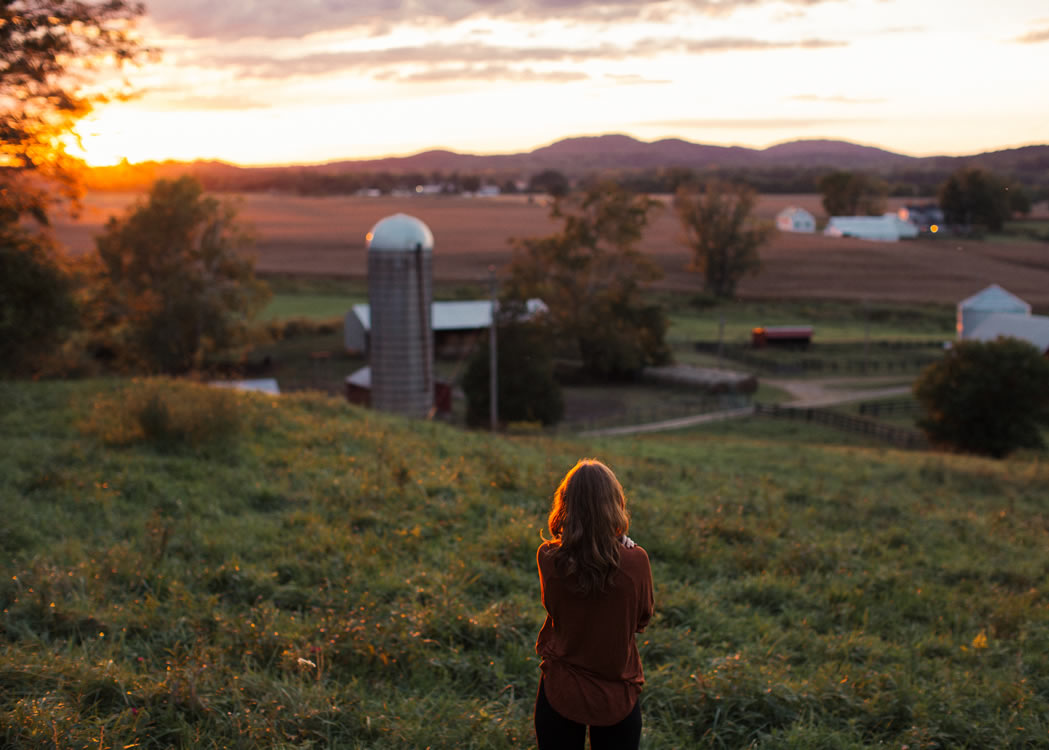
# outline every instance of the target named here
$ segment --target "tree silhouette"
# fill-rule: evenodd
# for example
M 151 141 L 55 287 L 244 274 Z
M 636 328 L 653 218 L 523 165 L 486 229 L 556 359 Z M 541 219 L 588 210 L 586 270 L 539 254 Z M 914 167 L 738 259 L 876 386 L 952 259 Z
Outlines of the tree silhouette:
M 699 189 L 688 187 L 679 188 L 674 200 L 674 206 L 683 226 L 686 243 L 694 253 L 693 267 L 703 274 L 705 289 L 718 297 L 732 297 L 737 286 L 745 275 L 755 273 L 760 269 L 759 249 L 771 236 L 775 230 L 770 224 L 755 220 L 752 216 L 757 194 L 745 185 L 716 182 L 711 182 Z
M 637 248 L 655 202 L 646 196 L 630 193 L 615 183 L 605 182 L 593 185 L 577 197 L 555 201 L 550 216 L 563 222 L 561 231 L 551 235 L 516 240 L 507 283 L 507 298 L 520 301 L 535 297 L 544 300 L 555 335 L 573 348 L 588 372 L 599 377 L 631 376 L 647 364 L 661 364 L 670 358 L 664 339 L 667 322 L 660 308 L 646 305 L 641 296 L 642 285 L 663 275 L 657 265 Z
M 161 180 L 154 185 L 147 201 L 131 207 L 123 218 L 112 218 L 96 241 L 97 252 L 86 312 L 96 346 L 112 353 L 119 364 L 130 370 L 180 374 L 201 365 L 207 355 L 234 347 L 246 340 L 249 321 L 268 299 L 268 288 L 254 277 L 254 262 L 239 252 L 252 238 L 236 218 L 235 206 L 204 195 L 200 184 L 190 176 L 171 181 Z
M 46 225 L 48 205 L 56 198 L 75 198 L 80 194 L 77 173 L 81 162 L 67 153 L 62 138 L 73 133 L 76 123 L 92 110 L 94 104 L 126 94 L 123 90 L 90 91 L 88 87 L 102 64 L 112 63 L 119 67 L 146 52 L 132 32 L 134 21 L 143 11 L 141 5 L 119 0 L 94 3 L 69 0 L 0 0 L 0 221 L 15 221 L 26 214 Z

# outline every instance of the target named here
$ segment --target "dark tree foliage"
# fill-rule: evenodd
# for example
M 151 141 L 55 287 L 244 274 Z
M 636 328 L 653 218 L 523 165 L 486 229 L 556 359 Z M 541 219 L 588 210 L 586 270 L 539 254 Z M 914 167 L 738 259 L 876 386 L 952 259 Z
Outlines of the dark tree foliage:
M 582 195 L 555 202 L 550 216 L 563 222 L 561 232 L 548 236 L 516 240 L 506 290 L 507 299 L 520 301 L 538 297 L 549 307 L 548 317 L 555 337 L 573 348 L 590 374 L 602 378 L 632 377 L 647 364 L 662 364 L 669 360 L 669 351 L 664 341 L 666 322 L 661 308 L 645 304 L 642 295 L 643 284 L 661 277 L 661 269 L 637 248 L 651 211 L 657 204 L 646 196 L 630 193 L 615 183 L 605 182 L 589 187 Z
M 32 233 L 11 224 L 0 223 L 0 372 L 9 375 L 27 375 L 33 373 L 42 359 L 58 347 L 68 331 L 74 328 L 77 322 L 77 309 L 74 302 L 72 277 L 64 259 L 46 235 Z
M 511 315 L 502 315 L 497 327 L 497 384 L 498 414 L 501 422 L 539 422 L 545 425 L 555 424 L 562 418 L 564 406 L 561 391 L 555 379 L 550 333 L 544 324 L 516 319 Z M 463 377 L 462 385 L 467 401 L 467 423 L 476 426 L 488 425 L 490 418 L 490 351 L 488 337 L 484 336 L 471 358 Z
M 826 175 L 820 179 L 819 184 L 824 210 L 831 216 L 881 215 L 885 210 L 889 186 L 882 180 L 866 174 L 848 171 L 836 171 Z
M 269 297 L 265 285 L 254 278 L 254 262 L 240 252 L 252 239 L 237 220 L 235 206 L 204 195 L 201 186 L 191 177 L 171 181 L 159 180 L 146 201 L 130 208 L 124 217 L 110 219 L 103 234 L 96 239 L 97 252 L 86 312 L 98 346 L 112 353 L 127 370 L 181 373 L 200 366 L 207 355 L 234 347 L 246 340 L 249 321 Z
M 745 275 L 756 273 L 760 268 L 759 248 L 769 240 L 775 230 L 771 225 L 754 219 L 753 212 L 757 197 L 753 190 L 740 184 L 710 182 L 699 189 L 682 187 L 675 196 L 674 206 L 684 229 L 685 241 L 694 253 L 693 267 L 703 274 L 706 291 L 718 297 L 726 298 L 734 295 L 738 284 Z
M 1029 215 L 1032 209 L 1032 202 L 1030 197 L 1024 187 L 1018 183 L 1014 183 L 1008 187 L 1008 203 L 1011 214 L 1019 214 L 1025 216 Z
M 0 0 L 0 189 L 0 219 L 30 215 L 43 224 L 47 224 L 47 206 L 57 194 L 41 183 L 39 177 L 58 189 L 57 197 L 76 198 L 79 186 L 77 176 L 80 162 L 68 154 L 59 138 L 72 132 L 75 125 L 94 105 L 121 92 L 86 93 L 90 73 L 104 61 L 119 65 L 136 59 L 143 51 L 133 33 L 132 23 L 142 12 L 142 5 L 121 0 L 108 0 L 98 3 L 69 0 Z
M 918 422 L 932 443 L 963 451 L 1000 458 L 1019 448 L 1045 449 L 1039 426 L 1049 424 L 1049 360 L 1031 344 L 1014 338 L 1001 338 L 993 342 L 965 341 L 957 343 L 942 360 L 928 367 L 915 382 L 913 390 L 925 414 Z
M 568 179 L 564 174 L 556 170 L 548 169 L 538 173 L 531 178 L 529 182 L 529 192 L 544 193 L 548 194 L 556 198 L 562 198 L 568 194 L 570 187 Z
M 947 224 L 984 227 L 997 232 L 1011 215 L 1012 199 L 1008 184 L 992 173 L 978 167 L 964 167 L 955 172 L 940 186 L 938 194 L 940 206 Z

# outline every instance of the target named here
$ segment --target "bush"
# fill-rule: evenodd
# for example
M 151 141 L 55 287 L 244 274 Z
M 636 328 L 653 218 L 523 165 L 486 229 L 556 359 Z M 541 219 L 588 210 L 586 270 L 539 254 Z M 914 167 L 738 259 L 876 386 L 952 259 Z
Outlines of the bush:
M 501 422 L 539 422 L 545 425 L 555 424 L 561 419 L 564 407 L 562 395 L 553 373 L 553 362 L 549 346 L 551 338 L 545 326 L 519 321 L 504 321 L 499 323 L 497 331 L 498 415 Z M 489 344 L 486 336 L 469 361 L 462 383 L 467 402 L 467 423 L 476 426 L 488 424 L 490 416 Z
M 169 447 L 187 446 L 196 447 L 208 443 L 223 443 L 233 438 L 241 431 L 242 419 L 236 393 L 232 390 L 164 378 L 137 381 L 115 393 L 101 396 L 94 402 L 91 415 L 81 426 L 85 432 L 96 435 L 109 445 L 126 445 L 138 442 L 148 442 Z
M 33 234 L 15 226 L 3 225 L 0 229 L 0 373 L 24 375 L 38 371 L 43 359 L 54 352 L 77 321 L 77 311 L 73 296 L 74 282 L 65 262 L 47 235 Z
M 963 451 L 1000 458 L 1019 448 L 1046 448 L 1038 426 L 1049 425 L 1049 362 L 1032 344 L 1012 338 L 1001 338 L 993 342 L 964 341 L 955 345 L 942 360 L 928 367 L 914 384 L 914 393 L 925 413 L 918 423 L 931 442 Z

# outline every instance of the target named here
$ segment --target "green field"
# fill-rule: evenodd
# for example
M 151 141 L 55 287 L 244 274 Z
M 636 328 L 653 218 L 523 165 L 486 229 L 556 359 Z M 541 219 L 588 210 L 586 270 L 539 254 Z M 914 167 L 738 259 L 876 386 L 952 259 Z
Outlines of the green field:
M 354 304 L 367 303 L 367 297 L 334 295 L 298 294 L 275 294 L 259 316 L 259 320 L 266 321 L 299 318 L 321 320 L 342 319 Z
M 657 615 L 639 642 L 646 671 L 644 748 L 1029 748 L 1049 745 L 1049 597 L 1044 460 L 1023 455 L 1004 462 L 834 443 L 827 435 L 766 420 L 635 439 L 502 438 L 383 416 L 314 394 L 276 398 L 209 391 L 183 382 L 97 382 L 0 384 L 0 609 L 0 745 L 5 747 L 506 748 L 533 746 L 530 715 L 538 674 L 533 645 L 542 618 L 534 556 L 552 488 L 577 457 L 598 455 L 616 469 L 631 499 L 632 535 L 652 556 Z
M 744 343 L 750 342 L 752 329 L 759 326 L 804 325 L 813 326 L 813 343 L 874 340 L 921 340 L 954 337 L 955 310 L 947 305 L 932 305 L 873 303 L 866 305 L 860 303 L 825 301 L 733 301 L 698 305 L 679 299 L 667 301 L 671 326 L 667 337 L 672 342 L 717 341 L 720 331 L 725 342 Z

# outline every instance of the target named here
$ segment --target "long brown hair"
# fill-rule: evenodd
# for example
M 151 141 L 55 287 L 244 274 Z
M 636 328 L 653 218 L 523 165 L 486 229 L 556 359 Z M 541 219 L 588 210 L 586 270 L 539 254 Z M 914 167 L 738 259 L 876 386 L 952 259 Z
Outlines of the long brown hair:
M 626 499 L 621 485 L 612 470 L 596 459 L 581 459 L 566 475 L 555 492 L 547 526 L 557 545 L 552 554 L 555 563 L 568 575 L 574 577 L 578 589 L 584 596 L 607 588 L 619 566 L 621 542 L 619 538 L 629 530 L 629 515 L 626 509 Z

